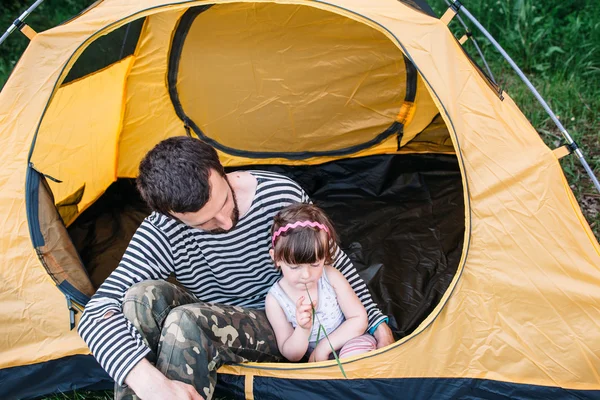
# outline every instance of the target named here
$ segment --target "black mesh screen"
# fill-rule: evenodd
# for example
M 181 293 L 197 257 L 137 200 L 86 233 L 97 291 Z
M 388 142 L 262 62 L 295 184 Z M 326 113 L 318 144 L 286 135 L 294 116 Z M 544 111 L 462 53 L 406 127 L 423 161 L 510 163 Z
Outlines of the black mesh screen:
M 408 6 L 424 13 L 431 16 L 436 16 L 435 12 L 433 10 L 425 0 L 399 0 L 399 1 Z
M 85 76 L 102 69 L 134 53 L 141 31 L 144 22 L 144 18 L 133 21 L 119 28 L 112 32 L 97 39 L 89 46 L 84 51 L 72 67 L 63 83 L 64 84 Z

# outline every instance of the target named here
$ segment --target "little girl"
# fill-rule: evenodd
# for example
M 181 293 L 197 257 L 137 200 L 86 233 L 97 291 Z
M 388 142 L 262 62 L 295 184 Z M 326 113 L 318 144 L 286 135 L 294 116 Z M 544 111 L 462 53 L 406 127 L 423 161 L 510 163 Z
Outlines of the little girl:
M 270 290 L 266 298 L 266 314 L 275 334 L 279 350 L 289 361 L 300 361 L 305 355 L 309 355 L 309 362 L 328 360 L 332 354 L 330 343 L 341 358 L 373 350 L 377 347 L 375 337 L 365 334 L 368 323 L 366 310 L 344 276 L 332 266 L 337 248 L 335 231 L 330 221 L 321 209 L 311 204 L 295 204 L 282 209 L 275 217 L 272 229 L 272 247 L 270 254 L 277 268 L 281 268 L 283 276 Z M 317 345 L 317 337 L 320 324 L 327 331 L 329 342 L 321 331 Z M 313 306 L 316 312 L 314 320 L 312 310 Z

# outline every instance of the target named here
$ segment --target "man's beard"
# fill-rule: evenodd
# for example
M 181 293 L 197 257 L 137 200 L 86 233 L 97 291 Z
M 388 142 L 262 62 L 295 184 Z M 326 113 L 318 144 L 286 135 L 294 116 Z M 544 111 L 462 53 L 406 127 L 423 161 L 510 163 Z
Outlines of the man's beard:
M 233 203 L 234 203 L 233 209 L 231 214 L 232 226 L 230 229 L 226 230 L 221 228 L 217 228 L 212 230 L 207 231 L 208 233 L 215 234 L 220 234 L 228 232 L 234 228 L 239 221 L 239 210 L 236 197 L 235 192 L 231 186 L 227 177 L 228 176 L 224 176 L 231 191 Z

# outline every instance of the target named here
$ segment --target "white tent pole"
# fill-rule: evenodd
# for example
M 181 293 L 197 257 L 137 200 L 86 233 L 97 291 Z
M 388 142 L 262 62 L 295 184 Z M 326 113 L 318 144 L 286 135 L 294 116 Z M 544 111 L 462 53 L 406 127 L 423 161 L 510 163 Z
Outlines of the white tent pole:
M 457 0 L 453 0 L 452 6 L 457 13 L 461 12 L 479 29 L 506 60 L 536 98 L 559 129 L 566 141 L 569 147 L 576 155 L 591 179 L 598 192 L 600 192 L 600 183 L 584 157 L 583 153 L 576 143 L 572 138 L 546 102 L 522 71 L 500 45 L 492 36 L 466 8 Z
M 0 44 L 16 29 L 21 27 L 23 25 L 24 21 L 31 12 L 41 4 L 45 0 L 38 0 L 17 18 L 0 38 Z

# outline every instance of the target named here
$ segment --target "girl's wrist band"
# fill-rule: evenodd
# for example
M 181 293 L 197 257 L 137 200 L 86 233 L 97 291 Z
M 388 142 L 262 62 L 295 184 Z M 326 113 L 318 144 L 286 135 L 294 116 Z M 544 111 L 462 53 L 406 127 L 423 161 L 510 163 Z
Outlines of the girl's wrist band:
M 368 333 L 372 336 L 381 323 L 388 323 L 390 318 L 386 317 L 385 318 L 379 321 L 372 327 L 368 330 Z

